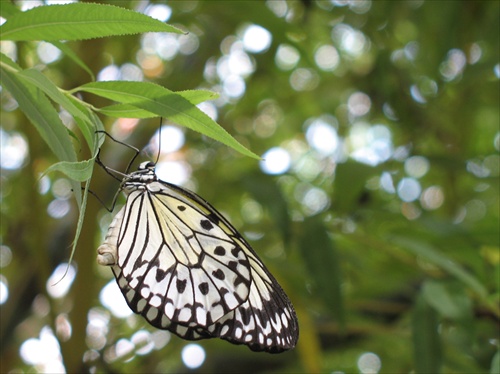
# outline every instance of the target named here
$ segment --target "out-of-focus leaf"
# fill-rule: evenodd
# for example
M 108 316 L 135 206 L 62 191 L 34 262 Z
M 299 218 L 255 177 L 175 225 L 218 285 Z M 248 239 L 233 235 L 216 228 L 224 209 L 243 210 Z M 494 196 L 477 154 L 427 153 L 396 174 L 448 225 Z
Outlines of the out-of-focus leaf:
M 261 158 L 243 146 L 224 129 L 184 97 L 161 86 L 147 82 L 105 81 L 107 82 L 95 82 L 83 85 L 75 90 L 88 92 L 125 104 L 130 104 L 139 108 L 156 114 L 214 139 L 228 146 L 245 155 L 257 159 Z
M 493 358 L 491 365 L 490 374 L 496 374 L 500 373 L 500 351 L 497 351 L 497 352 Z
M 57 41 L 53 41 L 49 43 L 53 44 L 56 47 L 61 50 L 62 54 L 63 53 L 72 60 L 78 65 L 85 71 L 88 73 L 91 78 L 92 81 L 95 81 L 95 77 L 93 72 L 92 71 L 75 52 L 64 43 L 62 42 Z
M 337 319 L 342 328 L 345 324 L 345 313 L 343 303 L 343 297 L 341 287 L 342 277 L 340 273 L 340 260 L 333 240 L 327 231 L 323 223 L 319 217 L 311 217 L 304 220 L 301 226 L 302 232 L 299 238 L 299 247 L 301 255 L 307 268 L 315 282 L 315 286 L 318 294 Z
M 435 265 L 446 271 L 450 274 L 454 276 L 470 288 L 480 296 L 483 301 L 487 302 L 488 293 L 484 285 L 479 282 L 476 277 L 467 272 L 453 261 L 453 260 L 438 252 L 439 251 L 428 244 L 416 239 L 407 237 L 395 236 L 392 241 L 403 248 L 410 251 L 416 255 L 421 256 Z
M 305 306 L 300 305 L 296 305 L 296 309 L 297 317 L 300 323 L 300 338 L 298 342 L 297 349 L 303 363 L 303 365 L 307 372 L 312 373 L 317 373 L 321 371 L 321 364 L 322 360 L 321 349 L 321 343 L 319 339 L 319 335 L 313 319 Z
M 335 177 L 333 197 L 333 207 L 336 213 L 350 213 L 355 208 L 359 206 L 359 201 L 362 197 L 365 191 L 366 181 L 373 176 L 379 174 L 378 169 L 355 161 L 350 161 L 338 164 L 335 170 Z
M 135 34 L 147 32 L 161 32 L 184 33 L 183 31 L 158 20 L 137 12 L 111 5 L 83 3 L 72 3 L 61 5 L 40 6 L 11 16 L 0 28 L 1 39 L 17 41 L 42 40 L 50 41 L 57 40 L 80 40 L 119 35 Z
M 456 320 L 462 320 L 472 318 L 472 307 L 470 299 L 466 294 L 463 287 L 459 283 L 451 284 L 449 282 L 429 280 L 424 283 L 422 290 L 422 294 L 425 298 L 428 304 L 435 308 L 439 313 L 448 318 Z
M 1 3 L 0 10 L 0 16 L 5 19 L 8 19 L 12 16 L 16 14 L 22 12 L 15 5 L 10 2 L 5 1 Z
M 413 340 L 415 372 L 421 374 L 436 374 L 441 371 L 442 353 L 440 337 L 438 331 L 439 322 L 437 313 L 427 302 L 423 296 L 419 295 L 417 298 L 412 315 L 412 332 Z
M 248 190 L 256 200 L 268 210 L 282 235 L 285 246 L 289 243 L 291 238 L 290 219 L 288 212 L 287 203 L 280 189 L 272 179 L 261 175 L 254 174 L 243 178 L 243 183 Z

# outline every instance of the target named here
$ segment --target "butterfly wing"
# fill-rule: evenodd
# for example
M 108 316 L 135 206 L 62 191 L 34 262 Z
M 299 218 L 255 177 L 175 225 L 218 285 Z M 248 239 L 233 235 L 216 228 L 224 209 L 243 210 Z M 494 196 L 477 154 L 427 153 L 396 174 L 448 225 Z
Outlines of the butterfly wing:
M 111 265 L 120 288 L 132 310 L 143 315 L 153 326 L 169 330 L 186 339 L 193 340 L 214 337 L 220 337 L 236 344 L 247 344 L 251 349 L 259 351 L 280 352 L 294 347 L 298 337 L 298 324 L 292 305 L 277 282 L 267 270 L 249 245 L 220 213 L 198 195 L 174 185 L 159 181 L 147 183 L 147 188 L 136 189 L 129 194 L 124 208 L 115 216 L 104 242 L 99 248 L 98 262 L 103 265 Z
M 235 344 L 246 344 L 254 351 L 265 351 L 276 353 L 291 349 L 296 345 L 298 338 L 298 321 L 292 304 L 279 284 L 258 257 L 255 251 L 221 214 L 206 201 L 192 192 L 183 188 L 163 182 L 165 186 L 179 194 L 189 205 L 195 205 L 205 213 L 206 217 L 223 229 L 244 252 L 250 264 L 251 276 L 251 284 L 248 299 L 234 310 L 224 316 L 206 329 L 199 328 L 196 330 L 200 336 L 204 336 L 207 332 L 212 336 L 219 337 Z

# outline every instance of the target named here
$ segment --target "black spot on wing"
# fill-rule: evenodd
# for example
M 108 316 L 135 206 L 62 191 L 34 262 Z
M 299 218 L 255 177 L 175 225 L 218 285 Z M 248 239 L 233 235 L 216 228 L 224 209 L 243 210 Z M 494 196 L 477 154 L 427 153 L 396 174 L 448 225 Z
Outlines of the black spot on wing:
M 169 271 L 165 271 L 158 267 L 156 270 L 156 280 L 157 282 L 161 282 L 165 277 L 168 272 Z
M 186 287 L 186 280 L 183 280 L 177 279 L 176 286 L 177 290 L 179 293 L 183 293 Z
M 225 279 L 225 275 L 223 271 L 221 269 L 217 269 L 217 270 L 212 272 L 212 275 L 216 278 L 220 280 L 224 280 Z
M 200 292 L 204 295 L 207 295 L 209 291 L 209 286 L 207 282 L 202 282 L 204 283 L 200 283 L 198 287 L 199 287 Z
M 216 214 L 212 212 L 213 213 L 210 213 L 207 217 L 210 221 L 217 225 L 219 224 L 220 220 L 220 219 Z
M 214 251 L 214 254 L 220 256 L 224 256 L 226 254 L 226 250 L 221 246 L 217 246 Z
M 206 230 L 209 231 L 214 227 L 212 223 L 208 220 L 204 219 L 205 220 L 201 220 L 200 223 L 201 227 Z

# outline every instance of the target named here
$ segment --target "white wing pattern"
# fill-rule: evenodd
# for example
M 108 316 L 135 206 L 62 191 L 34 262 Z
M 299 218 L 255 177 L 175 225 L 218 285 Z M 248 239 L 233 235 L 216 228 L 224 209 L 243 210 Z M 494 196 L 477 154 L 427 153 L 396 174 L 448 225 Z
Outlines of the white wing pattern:
M 294 348 L 298 339 L 298 321 L 292 305 L 285 293 L 247 242 L 215 208 L 193 192 L 159 180 L 156 176 L 153 162 L 145 162 L 140 165 L 138 170 L 126 176 L 120 186 L 128 196 L 126 204 L 113 219 L 104 242 L 98 249 L 98 264 L 111 266 L 119 286 L 128 304 L 133 311 L 140 314 L 152 325 L 161 329 L 166 329 L 185 339 L 194 340 L 218 337 L 236 344 L 246 344 L 251 350 L 278 353 Z

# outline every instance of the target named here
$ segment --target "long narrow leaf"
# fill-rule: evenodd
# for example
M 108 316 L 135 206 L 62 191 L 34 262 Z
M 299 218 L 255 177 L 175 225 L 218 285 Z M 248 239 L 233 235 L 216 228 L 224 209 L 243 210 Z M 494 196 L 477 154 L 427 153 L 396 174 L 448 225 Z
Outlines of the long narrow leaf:
M 98 112 L 110 116 L 118 118 L 147 118 L 158 117 L 157 114 L 138 108 L 136 106 L 129 104 L 115 104 L 98 109 Z M 218 94 L 212 91 L 200 90 L 188 90 L 182 91 L 175 92 L 186 99 L 190 102 L 195 105 L 208 100 L 212 100 L 217 98 Z
M 88 144 L 90 149 L 94 149 L 93 140 L 94 142 L 93 130 L 92 132 L 93 127 L 89 117 L 84 112 L 74 105 L 72 101 L 60 91 L 58 87 L 44 75 L 36 69 L 29 69 L 18 72 L 18 76 L 28 81 L 41 90 L 54 101 L 59 104 L 74 117 L 80 119 L 83 124 L 80 128 Z
M 37 129 L 43 139 L 48 145 L 55 155 L 62 161 L 76 161 L 76 156 L 67 129 L 61 121 L 54 107 L 41 90 L 28 84 L 24 81 L 19 79 L 15 74 L 8 70 L 2 65 L 0 68 L 1 84 L 10 92 L 26 115 Z M 79 184 L 75 181 L 72 181 L 73 192 L 79 207 L 81 206 L 81 193 Z
M 415 372 L 421 374 L 440 373 L 442 358 L 440 338 L 438 332 L 439 323 L 437 313 L 426 301 L 421 294 L 417 299 L 412 316 L 412 331 L 414 351 Z
M 49 42 L 62 51 L 64 53 L 63 54 L 70 58 L 74 62 L 78 65 L 85 71 L 88 73 L 91 78 L 92 81 L 95 81 L 95 77 L 93 72 L 92 71 L 75 52 L 65 44 L 66 43 L 55 41 L 51 41 L 53 42 Z
M 315 280 L 318 293 L 335 316 L 338 321 L 342 329 L 345 324 L 345 315 L 341 285 L 341 279 L 339 259 L 336 248 L 324 225 L 318 217 L 312 217 L 305 220 L 302 224 L 302 233 L 299 239 L 299 246 L 301 255 L 308 270 Z
M 11 16 L 0 28 L 1 40 L 27 41 L 34 40 L 44 40 L 48 41 L 59 40 L 81 40 L 118 35 L 136 34 L 147 32 L 161 32 L 184 33 L 181 30 L 138 12 L 111 5 L 84 3 L 72 3 L 70 4 L 43 6 L 37 7 Z
M 158 85 L 152 83 L 142 82 L 132 82 L 109 81 L 105 82 L 96 82 L 83 85 L 75 90 L 88 92 L 125 104 L 129 104 L 153 113 L 208 136 L 230 147 L 243 154 L 256 159 L 261 159 L 242 145 L 214 121 L 188 100 L 179 94 Z

